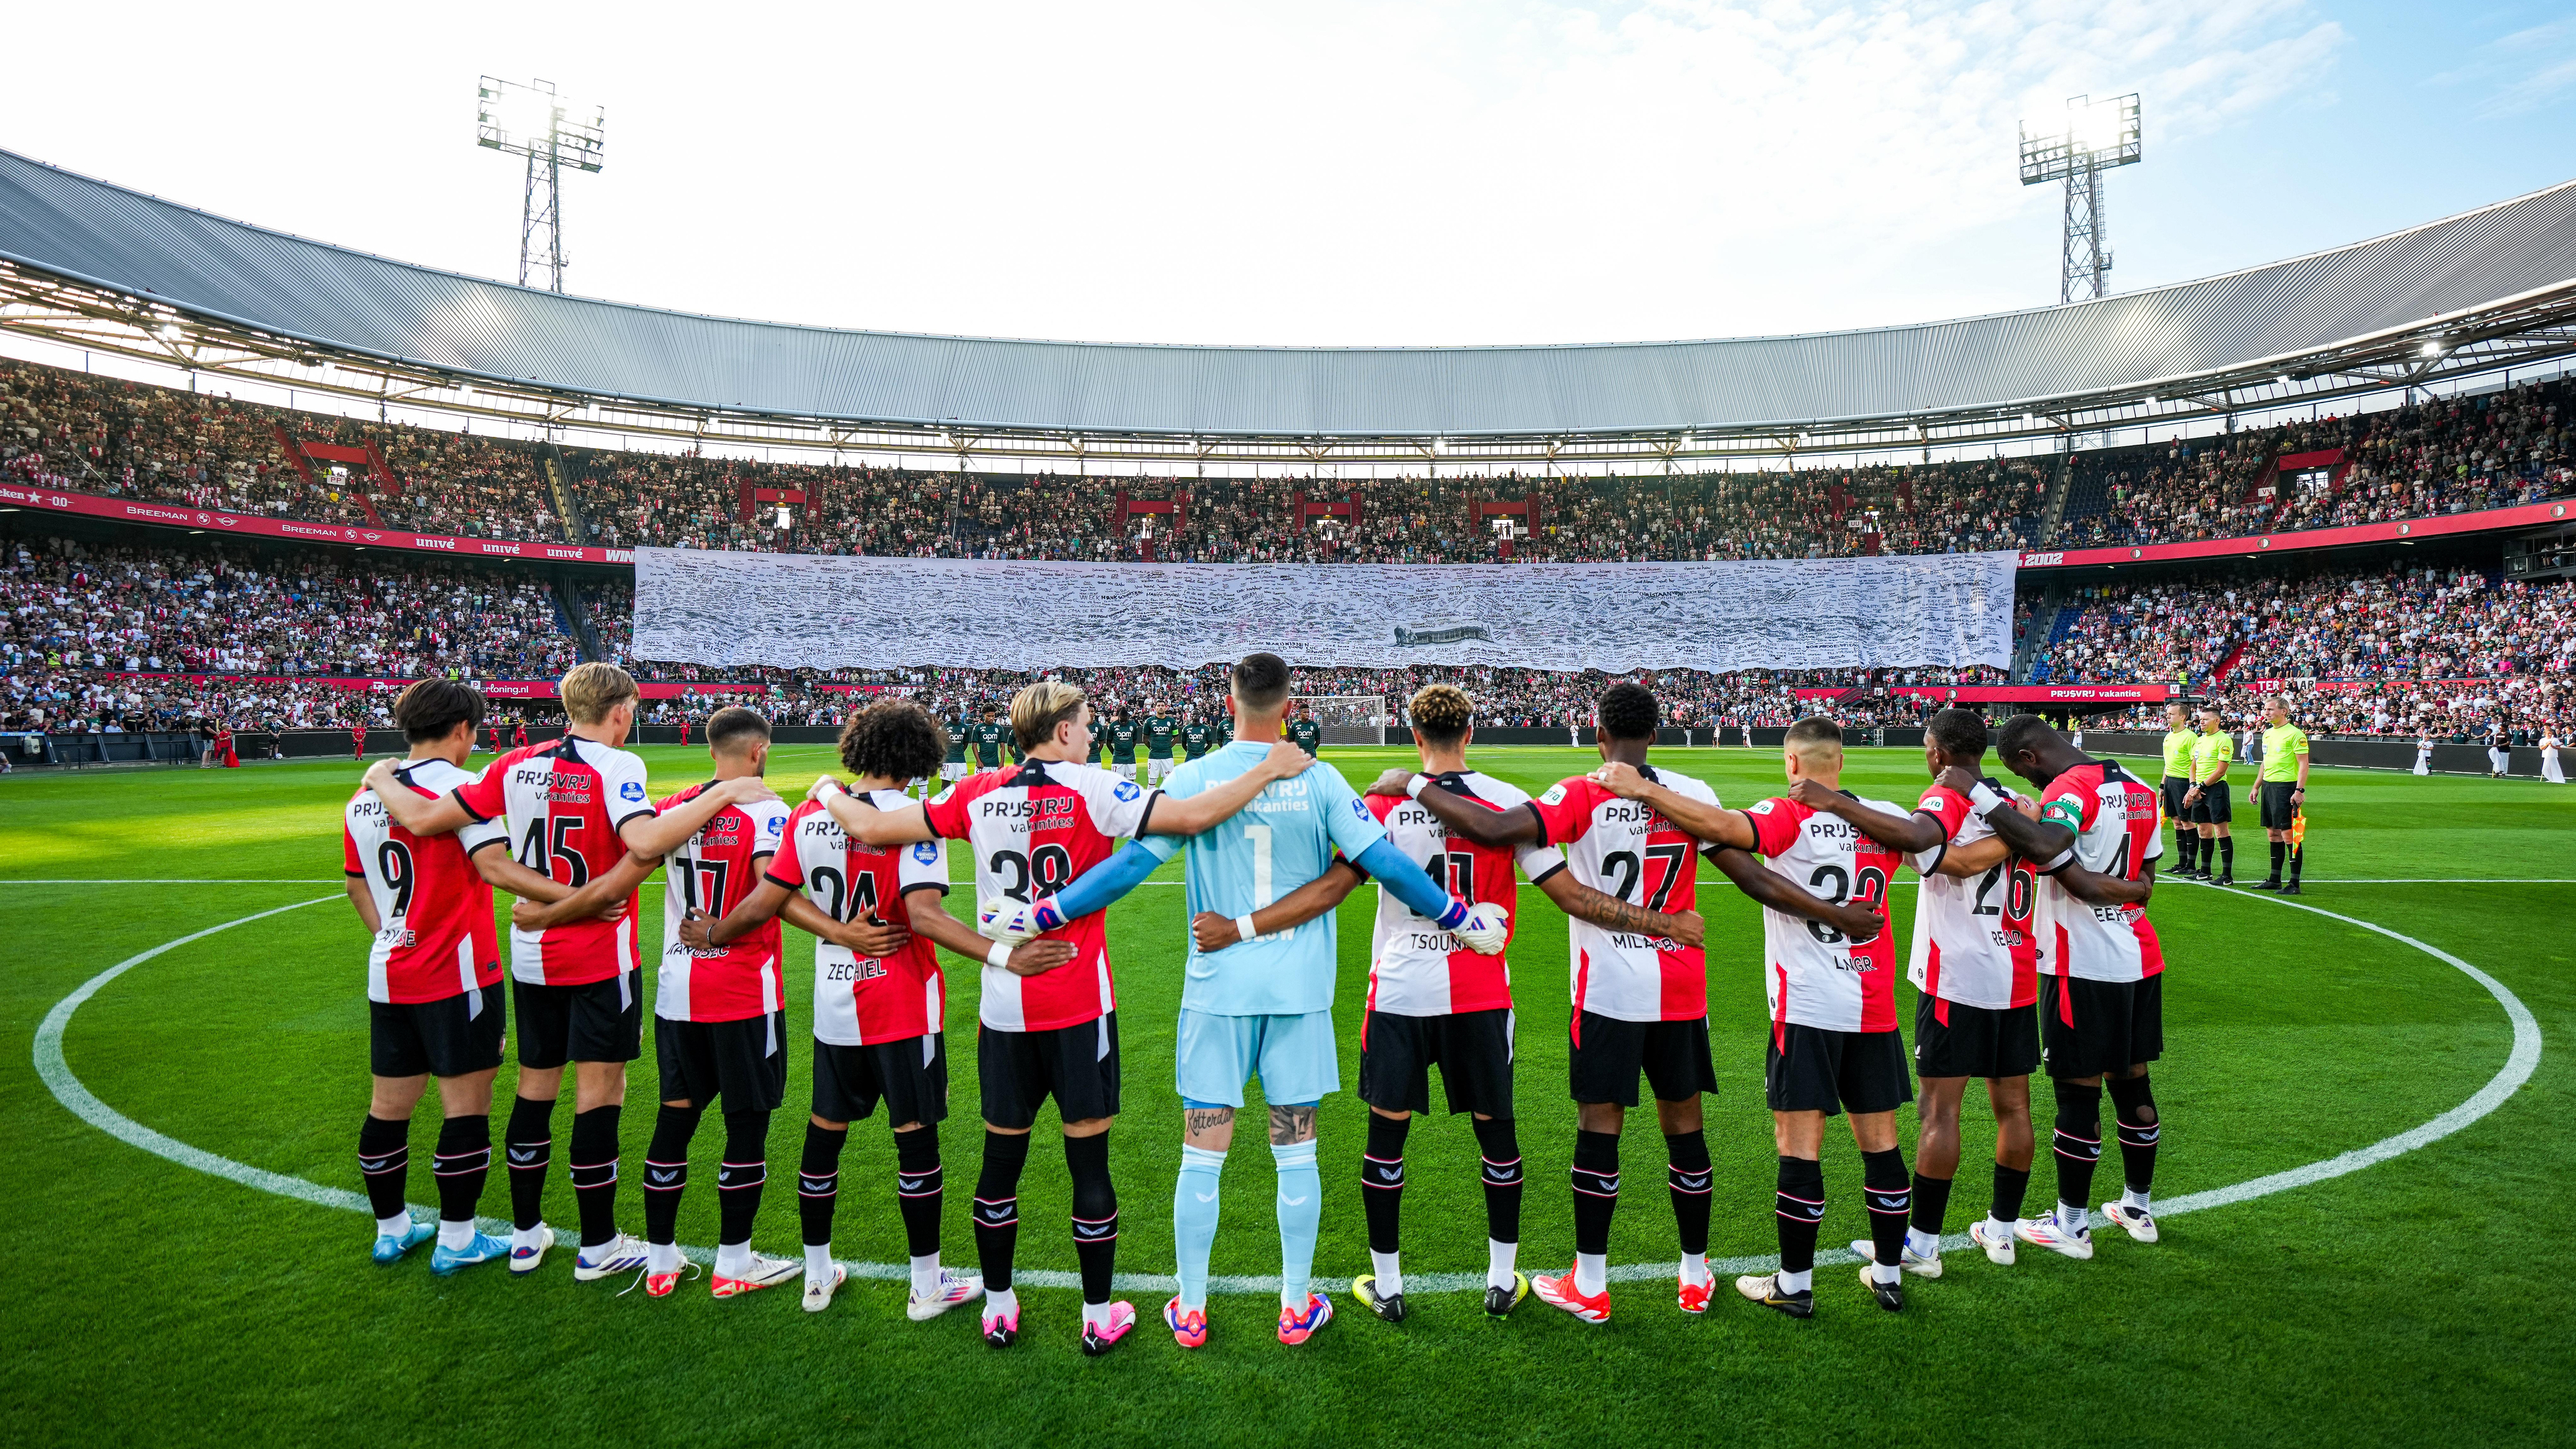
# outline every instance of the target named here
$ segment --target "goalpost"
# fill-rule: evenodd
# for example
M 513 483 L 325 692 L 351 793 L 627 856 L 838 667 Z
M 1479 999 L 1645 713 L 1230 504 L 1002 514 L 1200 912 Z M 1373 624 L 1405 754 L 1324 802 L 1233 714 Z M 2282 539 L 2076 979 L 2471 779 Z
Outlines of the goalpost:
M 1305 717 L 1313 719 L 1321 728 L 1322 745 L 1385 745 L 1390 712 L 1384 695 L 1291 695 L 1291 699 Z

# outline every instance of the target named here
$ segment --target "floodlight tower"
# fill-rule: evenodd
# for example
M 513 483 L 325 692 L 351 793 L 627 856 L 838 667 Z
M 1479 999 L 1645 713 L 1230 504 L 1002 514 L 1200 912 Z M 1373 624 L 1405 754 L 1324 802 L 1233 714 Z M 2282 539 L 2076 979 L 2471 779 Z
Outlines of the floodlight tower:
M 2113 257 L 2107 247 L 2102 200 L 2102 171 L 2142 160 L 2139 96 L 2132 93 L 2096 101 L 2082 95 L 2067 101 L 2068 119 L 2064 132 L 2033 134 L 2023 122 L 2020 139 L 2020 177 L 2024 186 L 2063 180 L 2065 195 L 2062 243 L 2061 304 L 2105 295 Z
M 525 85 L 484 76 L 478 86 L 478 145 L 527 158 L 518 283 L 563 293 L 565 264 L 561 235 L 560 172 L 566 166 L 593 173 L 601 169 L 604 144 L 604 112 L 597 106 L 581 106 L 557 95 L 551 82 L 539 79 Z M 542 282 L 531 281 L 542 272 Z

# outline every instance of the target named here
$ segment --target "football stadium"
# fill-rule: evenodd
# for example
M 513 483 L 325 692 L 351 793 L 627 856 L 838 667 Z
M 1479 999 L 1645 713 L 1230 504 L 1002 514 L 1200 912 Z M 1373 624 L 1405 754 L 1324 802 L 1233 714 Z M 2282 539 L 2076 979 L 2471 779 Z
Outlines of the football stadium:
M 1 1394 L 12 1443 L 1703 1442 L 2566 1443 L 2576 1342 L 2542 1209 L 2571 1188 L 2576 875 L 2563 753 L 2576 703 L 2576 179 L 2492 195 L 2325 248 L 2113 288 L 2104 198 L 2144 150 L 2137 94 L 2024 123 L 2020 162 L 2062 244 L 2059 301 L 1944 320 L 1673 341 L 1350 347 L 1041 341 L 739 319 L 579 291 L 564 261 L 642 244 L 578 213 L 609 151 L 600 110 L 485 76 L 473 136 L 525 182 L 515 282 L 340 244 L 0 144 L 0 908 L 10 935 L 0 1198 L 22 1226 Z

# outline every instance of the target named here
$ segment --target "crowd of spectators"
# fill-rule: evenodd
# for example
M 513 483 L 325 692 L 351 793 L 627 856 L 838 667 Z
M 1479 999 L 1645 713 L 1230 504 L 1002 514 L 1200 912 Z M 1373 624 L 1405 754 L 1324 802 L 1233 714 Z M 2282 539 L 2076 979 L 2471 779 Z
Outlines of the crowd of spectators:
M 2074 459 L 2064 524 L 2053 543 L 2072 548 L 2232 537 L 2505 507 L 2576 492 L 2576 386 L 2560 378 L 2472 397 L 2437 399 L 2389 412 L 2338 417 L 2245 433 L 2101 451 Z M 2276 460 L 2339 451 L 2340 460 L 2284 472 Z

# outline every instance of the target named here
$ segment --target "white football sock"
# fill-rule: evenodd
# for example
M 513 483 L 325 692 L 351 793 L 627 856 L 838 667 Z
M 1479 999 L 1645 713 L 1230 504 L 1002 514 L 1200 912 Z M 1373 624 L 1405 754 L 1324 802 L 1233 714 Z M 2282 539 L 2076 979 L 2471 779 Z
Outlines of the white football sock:
M 647 1273 L 657 1275 L 680 1272 L 686 1259 L 676 1244 L 648 1243 Z M 718 1272 L 724 1272 L 724 1250 L 720 1250 Z M 726 1276 L 738 1276 L 729 1272 Z
M 1793 1273 L 1784 1270 L 1775 1274 L 1775 1284 L 1777 1291 L 1784 1295 L 1810 1291 L 1812 1269 Z
M 475 1223 L 471 1220 L 455 1222 L 441 1219 L 438 1225 L 437 1246 L 454 1251 L 463 1251 L 472 1245 L 476 1232 Z
M 2149 1211 L 2150 1190 L 2144 1190 L 2124 1187 L 2122 1201 L 2125 1207 L 2144 1214 Z
M 937 1290 L 941 1267 L 939 1254 L 934 1252 L 930 1254 L 912 1256 L 909 1260 L 912 1293 L 928 1296 Z
M 2014 1223 L 1993 1216 L 1990 1210 L 1987 1222 L 1991 1230 L 1989 1236 L 2000 1234 L 2002 1241 L 2010 1242 Z
M 511 1240 L 513 1251 L 536 1248 L 543 1240 L 544 1223 L 526 1229 L 513 1229 Z
M 829 1244 L 819 1245 L 807 1245 L 804 1250 L 805 1260 L 805 1275 L 810 1281 L 829 1282 L 833 1278 L 834 1264 Z
M 985 1297 L 986 1305 L 983 1316 L 1007 1320 L 1017 1317 L 1018 1307 L 1015 1289 L 988 1290 Z
M 1874 1282 L 1881 1284 L 1896 1283 L 1901 1277 L 1901 1266 L 1877 1263 L 1873 1261 L 1868 1266 Z
M 1679 1264 L 1679 1279 L 1682 1284 L 1693 1286 L 1708 1286 L 1713 1279 L 1704 1254 L 1683 1254 Z
M 1577 1253 L 1575 1265 L 1575 1279 L 1577 1291 L 1587 1297 L 1596 1296 L 1606 1291 L 1606 1256 Z
M 376 1223 L 379 1236 L 391 1236 L 400 1237 L 409 1231 L 412 1221 L 407 1210 L 389 1217 L 377 1218 Z
M 1398 1295 L 1404 1291 L 1400 1263 L 1400 1254 L 1391 1252 L 1382 1253 L 1372 1249 L 1370 1253 L 1376 1285 L 1376 1294 L 1381 1298 Z
M 1082 1310 L 1085 1327 L 1106 1330 L 1111 1324 L 1112 1302 L 1095 1303 L 1085 1302 Z
M 746 1276 L 751 1269 L 753 1254 L 749 1242 L 718 1245 L 713 1273 L 718 1277 L 735 1278 Z M 673 1259 L 680 1257 L 675 1246 L 670 1249 Z M 662 1252 L 661 1245 L 654 1245 L 653 1252 Z
M 2081 1206 L 2072 1206 L 2061 1201 L 2056 1206 L 2056 1219 L 2060 1227 L 2071 1232 L 2089 1231 L 2089 1209 Z
M 1939 1236 L 1910 1228 L 1907 1231 L 1906 1246 L 1919 1256 L 1927 1258 L 1938 1257 L 1941 1245 Z
M 1489 1239 L 1488 1286 L 1509 1290 L 1515 1286 L 1517 1278 L 1516 1268 L 1517 1242 L 1505 1242 Z

